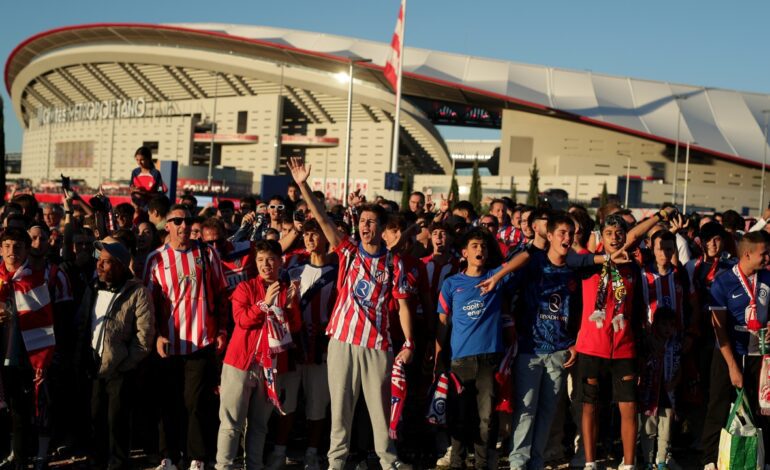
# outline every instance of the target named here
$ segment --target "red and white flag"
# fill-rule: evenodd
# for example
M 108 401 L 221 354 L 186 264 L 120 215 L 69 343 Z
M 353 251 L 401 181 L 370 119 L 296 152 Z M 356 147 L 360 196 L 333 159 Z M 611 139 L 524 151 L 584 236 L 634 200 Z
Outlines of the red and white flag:
M 403 49 L 404 25 L 405 4 L 407 0 L 401 0 L 401 5 L 399 11 L 396 27 L 391 42 L 391 50 L 384 71 L 384 75 L 395 91 L 398 91 L 399 83 L 398 79 L 401 72 L 402 53 Z

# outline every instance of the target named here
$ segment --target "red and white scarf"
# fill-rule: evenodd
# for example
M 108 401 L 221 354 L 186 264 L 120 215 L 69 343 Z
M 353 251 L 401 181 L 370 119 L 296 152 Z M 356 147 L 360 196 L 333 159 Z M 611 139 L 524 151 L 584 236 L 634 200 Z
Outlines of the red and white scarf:
M 287 289 L 281 288 L 275 305 L 269 305 L 262 301 L 257 304 L 265 314 L 265 320 L 258 339 L 255 354 L 257 362 L 262 368 L 264 382 L 267 398 L 281 415 L 286 415 L 283 409 L 277 380 L 279 373 L 279 355 L 292 347 L 293 342 L 285 312 L 277 305 L 287 305 L 288 301 Z M 260 298 L 264 299 L 266 289 L 262 282 L 257 282 Z
M 514 344 L 508 347 L 498 369 L 495 374 L 495 380 L 497 384 L 497 398 L 496 411 L 504 412 L 509 414 L 513 412 L 513 389 L 511 375 L 513 362 L 517 353 L 517 341 Z
M 738 264 L 733 267 L 733 271 L 749 298 L 749 304 L 745 312 L 745 320 L 747 329 L 752 332 L 758 332 L 762 327 L 757 315 L 757 307 L 756 300 L 758 287 L 757 276 L 756 272 L 748 277 L 743 273 Z
M 683 310 L 682 288 L 677 279 L 677 271 L 673 266 L 667 274 L 661 275 L 653 266 L 652 268 L 643 270 L 643 279 L 642 288 L 645 305 L 647 306 L 647 319 L 648 325 L 652 325 L 655 312 L 661 307 L 667 307 L 673 310 L 676 314 L 677 326 L 680 330 L 684 323 Z
M 53 307 L 50 288 L 47 282 L 45 270 L 32 269 L 27 261 L 13 273 L 9 272 L 4 264 L 0 264 L 0 301 L 10 305 L 18 314 L 18 324 L 29 360 L 33 368 L 37 370 L 44 370 L 51 364 L 56 343 L 54 334 Z
M 448 372 L 440 374 L 437 378 L 428 412 L 426 418 L 430 424 L 441 425 L 446 425 L 447 419 L 447 401 L 449 392 L 450 380 L 455 389 L 456 393 L 461 394 L 463 390 L 463 386 L 454 373 Z
M 396 359 L 393 365 L 391 379 L 391 411 L 389 427 L 389 437 L 394 440 L 397 439 L 397 430 L 403 410 L 405 400 L 407 396 L 407 382 L 404 364 L 401 360 Z

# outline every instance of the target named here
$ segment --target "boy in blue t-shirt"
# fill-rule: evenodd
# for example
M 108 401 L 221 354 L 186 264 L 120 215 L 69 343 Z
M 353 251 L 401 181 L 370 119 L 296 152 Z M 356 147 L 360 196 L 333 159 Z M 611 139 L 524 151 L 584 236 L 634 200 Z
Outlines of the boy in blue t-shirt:
M 466 270 L 446 279 L 441 289 L 438 305 L 439 321 L 437 334 L 436 357 L 441 357 L 441 350 L 446 348 L 448 336 L 451 349 L 451 370 L 463 384 L 464 388 L 457 412 L 448 414 L 454 418 L 450 428 L 452 446 L 450 468 L 460 468 L 464 466 L 462 455 L 462 442 L 472 415 L 470 406 L 478 407 L 479 427 L 475 441 L 475 467 L 484 470 L 487 466 L 487 447 L 494 432 L 495 376 L 504 348 L 503 328 L 512 327 L 511 319 L 502 314 L 503 291 L 509 286 L 511 277 L 507 275 L 490 293 L 482 294 L 478 284 L 496 273 L 502 268 L 487 270 L 488 253 L 487 248 L 496 242 L 493 236 L 481 229 L 473 229 L 465 235 L 462 245 L 462 255 L 468 264 Z
M 708 407 L 701 440 L 704 448 L 703 461 L 704 468 L 715 468 L 721 431 L 728 416 L 730 405 L 734 401 L 736 389 L 743 388 L 758 426 L 763 429 L 765 450 L 770 448 L 770 419 L 760 414 L 758 409 L 759 377 L 762 362 L 761 333 L 767 334 L 770 317 L 768 313 L 768 298 L 770 294 L 770 272 L 766 269 L 770 260 L 770 247 L 763 232 L 749 232 L 743 236 L 738 244 L 738 263 L 731 269 L 725 270 L 716 276 L 710 290 L 711 298 L 710 307 L 717 343 L 712 357 Z
M 567 214 L 551 214 L 547 223 L 548 250 L 533 253 L 527 265 L 516 273 L 514 280 L 520 292 L 520 300 L 515 316 L 518 344 L 518 353 L 513 366 L 515 396 L 513 422 L 516 426 L 512 436 L 512 448 L 509 459 L 511 469 L 524 468 L 543 468 L 545 463 L 543 458 L 559 399 L 566 393 L 567 368 L 574 364 L 576 356 L 574 344 L 579 326 L 582 303 L 578 279 L 573 269 L 567 265 L 567 256 L 575 237 L 575 224 Z

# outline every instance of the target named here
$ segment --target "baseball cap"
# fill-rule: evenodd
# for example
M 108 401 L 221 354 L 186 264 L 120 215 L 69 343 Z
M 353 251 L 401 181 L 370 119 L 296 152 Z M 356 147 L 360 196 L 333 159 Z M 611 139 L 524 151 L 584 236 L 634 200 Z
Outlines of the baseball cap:
M 95 248 L 100 251 L 105 250 L 127 268 L 130 264 L 130 254 L 128 248 L 123 243 L 112 237 L 107 237 L 102 240 L 94 243 Z

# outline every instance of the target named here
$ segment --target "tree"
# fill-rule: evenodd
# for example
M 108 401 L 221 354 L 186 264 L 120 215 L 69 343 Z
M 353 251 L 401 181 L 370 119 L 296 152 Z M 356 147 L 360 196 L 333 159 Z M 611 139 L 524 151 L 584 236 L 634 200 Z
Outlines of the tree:
M 600 196 L 599 202 L 599 206 L 602 207 L 609 203 L 609 198 L 607 190 L 607 186 L 606 182 L 604 182 Z
M 413 182 L 411 175 L 405 174 L 402 178 L 402 186 L 401 190 L 402 194 L 400 206 L 400 210 L 407 210 L 409 207 L 409 199 L 412 192 Z
M 459 202 L 459 188 L 456 176 L 456 173 L 453 168 L 453 172 L 449 190 L 448 199 L 454 203 Z
M 537 206 L 539 202 L 539 170 L 537 166 L 537 162 L 535 158 L 532 167 L 529 172 L 530 176 L 530 181 L 526 204 L 532 206 Z
M 513 181 L 512 180 L 511 186 L 511 190 L 510 197 L 513 203 L 516 204 L 517 204 L 517 196 L 516 183 Z
M 469 197 L 469 201 L 473 206 L 477 213 L 480 213 L 482 196 L 481 180 L 479 172 L 478 163 L 478 159 L 474 160 L 474 161 L 470 191 Z

